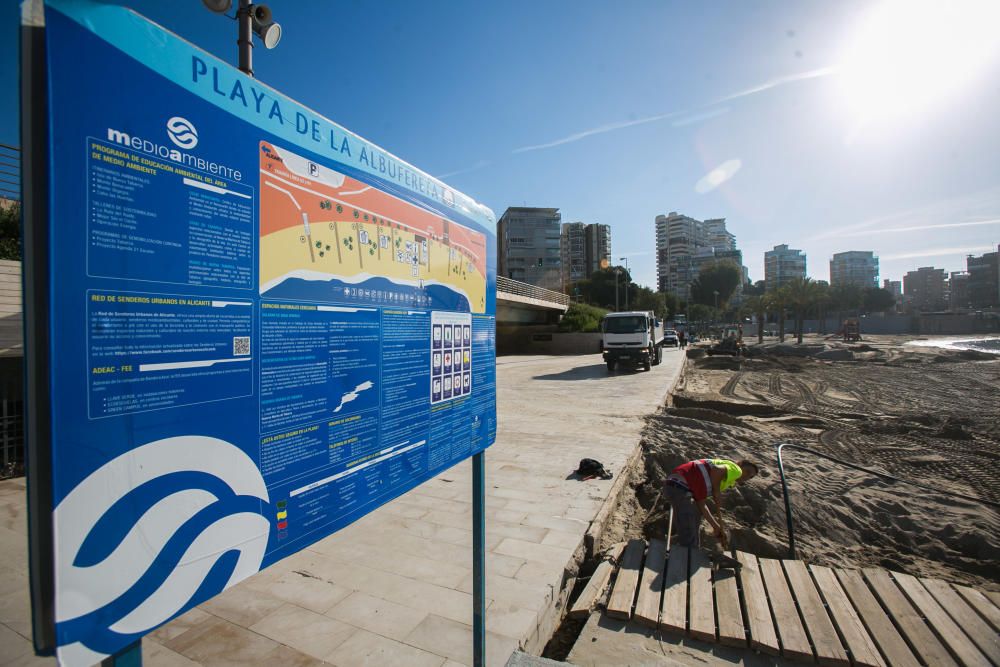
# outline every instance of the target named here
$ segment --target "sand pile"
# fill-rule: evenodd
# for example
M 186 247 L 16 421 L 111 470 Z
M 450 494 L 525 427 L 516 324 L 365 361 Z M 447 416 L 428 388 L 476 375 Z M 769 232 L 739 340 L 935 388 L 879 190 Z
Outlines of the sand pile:
M 625 521 L 648 537 L 662 536 L 666 528 L 666 508 L 663 502 L 649 514 L 662 481 L 675 465 L 699 457 L 751 458 L 764 466 L 760 478 L 725 494 L 724 504 L 735 547 L 771 557 L 786 557 L 788 544 L 784 505 L 775 457 L 776 442 L 796 443 L 916 483 L 916 487 L 887 481 L 802 452 L 785 449 L 785 461 L 793 507 L 798 558 L 841 567 L 873 565 L 1000 590 L 1000 509 L 955 497 L 957 493 L 1000 504 L 1000 358 L 982 352 L 903 348 L 896 340 L 850 345 L 813 341 L 807 346 L 808 354 L 787 352 L 788 345 L 775 345 L 748 359 L 708 357 L 691 360 L 673 408 L 664 409 L 649 419 L 644 436 L 646 475 L 636 489 L 636 504 Z M 830 361 L 830 351 L 850 353 L 852 361 Z

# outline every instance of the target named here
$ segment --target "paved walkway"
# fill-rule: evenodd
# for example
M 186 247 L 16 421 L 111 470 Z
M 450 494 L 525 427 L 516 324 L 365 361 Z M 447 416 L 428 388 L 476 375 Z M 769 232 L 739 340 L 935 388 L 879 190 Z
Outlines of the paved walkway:
M 328 663 L 341 666 L 399 664 L 434 667 L 472 664 L 471 467 L 466 461 L 386 505 L 338 533 L 248 579 L 232 589 L 152 633 L 142 643 L 148 665 L 277 665 L 295 667 Z M 566 567 L 583 544 L 584 536 L 611 491 L 614 480 L 579 481 L 569 477 L 582 457 L 598 458 L 617 474 L 636 449 L 644 417 L 661 405 L 683 366 L 681 352 L 665 349 L 664 363 L 649 372 L 607 372 L 599 355 L 564 357 L 503 357 L 498 360 L 499 439 L 487 452 L 487 664 L 503 665 L 515 647 L 538 653 L 558 620 L 557 599 Z M 33 657 L 30 635 L 23 479 L 0 482 L 0 666 L 54 662 Z

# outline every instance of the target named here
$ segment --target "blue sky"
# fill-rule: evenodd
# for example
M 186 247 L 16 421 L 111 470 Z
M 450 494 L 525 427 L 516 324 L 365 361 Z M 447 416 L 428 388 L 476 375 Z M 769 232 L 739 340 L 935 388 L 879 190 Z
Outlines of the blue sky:
M 964 35 L 963 17 L 931 16 L 935 37 L 903 65 L 915 84 L 900 91 L 901 107 L 881 115 L 870 112 L 888 106 L 881 95 L 899 82 L 862 81 L 846 67 L 854 40 L 871 24 L 878 30 L 906 29 L 906 19 L 873 25 L 873 2 L 724 3 L 519 1 L 500 3 L 313 1 L 276 0 L 270 4 L 285 33 L 276 50 L 255 49 L 255 74 L 267 83 L 490 206 L 498 216 L 511 205 L 560 207 L 564 220 L 611 224 L 614 259 L 627 255 L 637 282 L 655 285 L 654 216 L 675 210 L 698 218 L 727 217 L 754 280 L 763 278 L 763 251 L 781 242 L 806 251 L 810 276 L 827 280 L 829 256 L 843 250 L 874 250 L 881 258 L 882 277 L 897 279 L 918 265 L 964 270 L 966 253 L 979 254 L 1000 242 L 1000 53 L 994 37 L 955 61 L 946 34 Z M 198 0 L 133 0 L 129 5 L 223 59 L 235 60 L 235 22 L 207 11 Z M 0 8 L 0 87 L 13 92 L 17 84 L 17 6 L 8 0 Z M 0 142 L 18 144 L 17 95 L 0 97 Z M 877 67 L 864 61 L 859 69 L 868 74 Z

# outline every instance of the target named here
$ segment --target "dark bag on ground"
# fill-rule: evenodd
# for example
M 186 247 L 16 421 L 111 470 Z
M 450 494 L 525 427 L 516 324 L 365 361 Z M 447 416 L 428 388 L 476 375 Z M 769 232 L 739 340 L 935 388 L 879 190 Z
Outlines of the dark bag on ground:
M 603 479 L 612 479 L 612 473 L 606 470 L 601 462 L 589 458 L 585 458 L 580 461 L 578 469 L 574 472 L 582 477 L 599 477 Z

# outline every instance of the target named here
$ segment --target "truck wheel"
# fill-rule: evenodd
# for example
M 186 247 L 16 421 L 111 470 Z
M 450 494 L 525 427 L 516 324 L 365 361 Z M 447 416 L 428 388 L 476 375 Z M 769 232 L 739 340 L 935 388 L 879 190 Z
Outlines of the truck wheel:
M 659 365 L 662 360 L 662 348 L 659 346 L 655 346 L 655 355 L 652 360 L 653 365 Z
M 607 361 L 607 366 L 608 372 L 612 372 L 615 370 L 616 366 L 616 362 L 612 360 L 608 360 L 610 361 Z
M 643 362 L 644 371 L 650 371 L 651 369 L 651 364 L 648 358 Z

